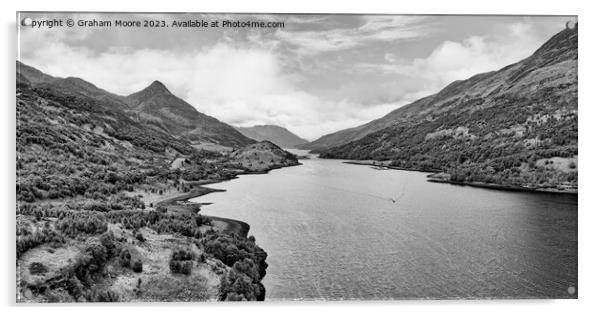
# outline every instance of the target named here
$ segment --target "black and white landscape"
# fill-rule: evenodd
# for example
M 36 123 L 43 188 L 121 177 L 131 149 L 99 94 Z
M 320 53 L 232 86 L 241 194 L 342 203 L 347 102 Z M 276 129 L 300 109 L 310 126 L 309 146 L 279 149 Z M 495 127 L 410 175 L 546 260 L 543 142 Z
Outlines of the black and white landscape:
M 283 22 L 284 28 L 138 29 L 100 27 L 36 29 L 23 25 L 19 27 L 20 53 L 16 66 L 17 160 L 17 302 L 205 301 L 577 298 L 578 118 L 577 88 L 578 30 L 575 17 L 471 16 L 313 15 L 86 14 L 34 13 L 27 18 L 175 20 L 226 19 Z

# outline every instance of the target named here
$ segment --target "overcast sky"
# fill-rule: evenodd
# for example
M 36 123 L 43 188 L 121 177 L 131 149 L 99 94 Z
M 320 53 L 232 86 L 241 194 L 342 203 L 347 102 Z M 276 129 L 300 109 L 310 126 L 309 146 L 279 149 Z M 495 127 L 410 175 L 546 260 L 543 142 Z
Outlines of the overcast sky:
M 235 126 L 250 126 L 260 124 L 276 124 L 310 140 L 331 132 L 365 123 L 419 98 L 436 92 L 454 80 L 465 79 L 477 73 L 498 69 L 528 56 L 550 37 L 564 28 L 565 22 L 574 19 L 567 17 L 450 16 L 288 15 L 175 15 L 23 14 L 20 18 L 105 19 L 163 19 L 168 22 L 195 19 L 208 21 L 229 19 L 284 22 L 286 27 L 277 29 L 197 28 L 42 28 L 20 27 L 20 60 L 49 74 L 61 77 L 73 76 L 82 78 L 116 94 L 127 95 L 142 89 L 155 80 L 161 81 L 176 95 L 186 100 L 200 111 Z

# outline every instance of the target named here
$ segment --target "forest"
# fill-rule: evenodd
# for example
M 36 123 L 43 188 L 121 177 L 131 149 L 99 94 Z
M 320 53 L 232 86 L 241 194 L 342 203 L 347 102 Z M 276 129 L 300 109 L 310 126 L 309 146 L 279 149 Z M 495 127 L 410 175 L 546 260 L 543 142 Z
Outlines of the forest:
M 225 233 L 213 227 L 211 219 L 198 213 L 181 211 L 158 203 L 146 202 L 143 196 L 158 196 L 186 193 L 204 181 L 230 179 L 249 170 L 222 153 L 194 149 L 188 142 L 134 121 L 123 111 L 106 107 L 100 102 L 77 93 L 67 94 L 50 87 L 34 87 L 22 81 L 17 90 L 17 184 L 17 252 L 19 301 L 64 302 L 105 302 L 137 300 L 264 300 L 266 291 L 260 281 L 265 275 L 267 254 L 256 244 L 254 237 Z M 221 279 L 212 287 L 200 274 L 206 269 Z M 171 168 L 171 161 L 177 157 L 185 157 L 182 167 Z M 116 286 L 117 279 L 132 279 L 132 287 Z M 168 252 L 164 257 L 153 257 L 154 247 Z M 148 272 L 149 268 L 163 270 L 160 277 Z M 72 255 L 70 259 L 56 258 L 60 255 Z M 157 285 L 166 286 L 160 291 L 155 290 Z M 169 297 L 176 292 L 190 292 Z M 181 291 L 196 286 L 194 291 Z
M 465 80 L 453 82 L 439 92 L 393 111 L 397 118 L 387 126 L 354 141 L 323 150 L 319 156 L 327 158 L 386 161 L 389 166 L 407 169 L 442 173 L 437 176 L 445 181 L 463 183 L 481 183 L 535 189 L 576 192 L 578 179 L 577 159 L 578 155 L 577 48 L 577 28 L 564 30 L 553 37 L 528 58 L 494 72 L 482 73 Z

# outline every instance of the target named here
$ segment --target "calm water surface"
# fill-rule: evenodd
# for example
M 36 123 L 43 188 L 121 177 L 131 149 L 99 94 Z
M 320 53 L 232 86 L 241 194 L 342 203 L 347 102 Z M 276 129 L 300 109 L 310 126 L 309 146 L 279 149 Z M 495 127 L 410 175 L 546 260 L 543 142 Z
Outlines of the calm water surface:
M 487 297 L 510 298 L 576 297 L 567 293 L 570 286 L 577 286 L 577 196 L 499 191 L 427 182 L 425 173 L 390 170 L 378 170 L 370 167 L 345 164 L 341 160 L 303 159 L 303 165 L 276 170 L 264 175 L 245 175 L 230 181 L 209 186 L 228 190 L 200 197 L 195 201 L 214 203 L 201 209 L 204 214 L 233 218 L 249 223 L 259 245 L 267 251 L 269 267 L 263 282 L 267 290 L 267 299 L 396 299 L 419 298 L 482 298 Z

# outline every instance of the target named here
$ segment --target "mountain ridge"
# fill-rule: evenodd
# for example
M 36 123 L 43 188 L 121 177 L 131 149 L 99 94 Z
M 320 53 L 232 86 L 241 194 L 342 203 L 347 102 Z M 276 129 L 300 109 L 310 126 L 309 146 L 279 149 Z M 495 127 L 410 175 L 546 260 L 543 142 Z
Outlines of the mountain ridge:
M 137 92 L 131 94 L 125 97 L 125 101 L 136 115 L 137 119 L 145 122 L 167 131 L 179 137 L 185 138 L 193 142 L 210 142 L 232 147 L 241 147 L 255 142 L 240 133 L 233 127 L 211 116 L 199 112 L 196 108 L 180 98 L 171 93 L 165 85 L 159 81 L 155 80 L 147 87 Z
M 234 127 L 240 132 L 247 137 L 259 141 L 267 140 L 283 148 L 294 148 L 301 144 L 307 143 L 308 141 L 298 136 L 282 126 L 274 125 L 255 125 L 257 126 L 245 127 Z
M 64 95 L 69 96 L 90 98 L 110 109 L 124 113 L 132 119 L 149 126 L 155 130 L 169 133 L 175 137 L 185 139 L 194 143 L 213 143 L 235 148 L 244 146 L 255 142 L 240 133 L 233 127 L 213 117 L 200 112 L 196 108 L 180 98 L 172 94 L 162 82 L 156 80 L 144 89 L 126 96 L 122 96 L 106 91 L 83 79 L 74 77 L 61 78 L 52 76 L 17 60 L 17 84 L 30 85 L 35 88 L 50 89 L 60 92 Z
M 563 37 L 568 32 L 577 32 L 577 25 L 574 30 L 566 29 L 554 35 L 540 47 L 530 56 L 522 60 L 504 67 L 498 70 L 476 74 L 464 80 L 457 80 L 449 84 L 438 92 L 401 106 L 382 117 L 371 121 L 356 127 L 348 128 L 325 135 L 309 143 L 299 146 L 299 148 L 304 149 L 311 150 L 316 153 L 357 140 L 367 135 L 398 123 L 406 122 L 410 118 L 414 119 L 421 111 L 429 111 L 443 105 L 447 102 L 457 101 L 461 96 L 462 91 L 466 91 L 476 84 L 485 80 L 491 76 L 501 71 L 504 71 L 522 62 L 538 58 L 552 47 L 559 37 Z M 521 79 L 518 76 L 512 79 Z M 511 82 L 512 78 L 508 81 Z
M 478 182 L 517 187 L 544 189 L 577 190 L 577 108 L 577 52 L 578 34 L 576 29 L 566 29 L 553 36 L 530 56 L 497 71 L 478 74 L 466 80 L 454 82 L 437 93 L 397 109 L 384 117 L 336 135 L 336 140 L 360 137 L 341 144 L 319 148 L 321 157 L 380 161 L 394 167 L 423 170 L 439 169 L 444 172 L 437 177 L 439 181 L 466 183 Z M 384 127 L 376 130 L 375 125 L 384 121 Z
M 184 201 L 215 191 L 201 185 L 232 179 L 241 174 L 266 172 L 272 169 L 299 164 L 296 157 L 272 144 L 253 143 L 235 151 L 237 155 L 198 149 L 187 139 L 153 127 L 134 116 L 128 104 L 111 100 L 111 95 L 88 82 L 75 78 L 53 78 L 28 67 L 31 82 L 23 72 L 16 73 L 16 230 L 17 302 L 36 302 L 179 301 L 231 300 L 233 294 L 239 300 L 264 300 L 265 289 L 261 281 L 265 275 L 267 253 L 256 244 L 254 238 L 248 236 L 248 224 L 234 220 L 207 216 L 199 214 L 200 204 Z M 236 268 L 243 262 L 254 274 L 252 279 Z M 167 95 L 168 91 L 154 91 L 158 86 L 154 84 L 149 97 Z M 179 253 L 187 257 L 203 257 L 202 262 L 176 258 Z M 161 290 L 155 290 L 157 278 L 162 283 Z M 32 272 L 36 267 L 43 268 L 41 273 Z M 245 286 L 241 291 L 239 284 L 244 280 Z M 193 277 L 201 271 L 204 277 Z

